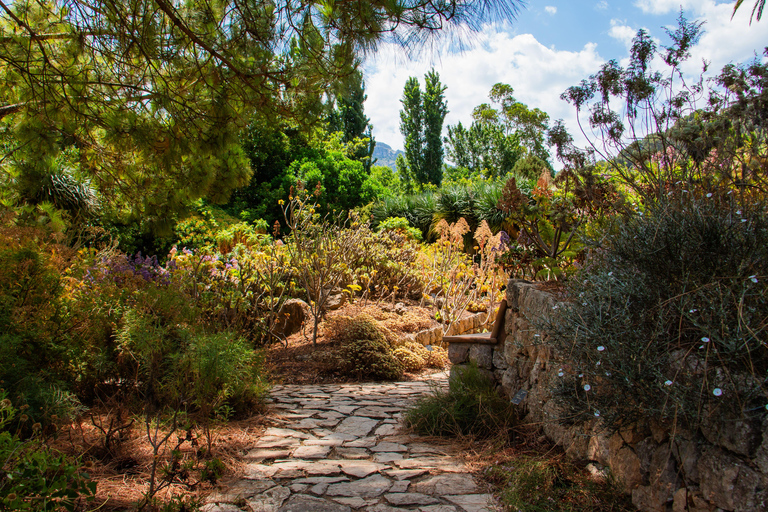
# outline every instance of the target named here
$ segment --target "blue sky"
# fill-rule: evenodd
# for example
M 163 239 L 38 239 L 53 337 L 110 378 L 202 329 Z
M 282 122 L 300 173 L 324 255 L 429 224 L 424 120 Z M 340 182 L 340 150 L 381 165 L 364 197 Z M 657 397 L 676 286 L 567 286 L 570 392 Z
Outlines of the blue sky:
M 662 44 L 669 43 L 663 27 L 675 28 L 681 6 L 687 19 L 704 21 L 704 34 L 683 69 L 691 77 L 699 75 L 703 59 L 710 61 L 710 76 L 727 63 L 751 61 L 768 43 L 768 12 L 761 22 L 748 23 L 754 0 L 746 0 L 732 21 L 733 3 L 719 0 L 531 0 L 521 11 L 517 20 L 486 27 L 473 37 L 472 47 L 462 52 L 451 52 L 446 45 L 408 59 L 401 50 L 385 44 L 363 64 L 368 99 L 364 107 L 373 124 L 375 139 L 402 150 L 402 137 L 399 132 L 399 113 L 403 87 L 408 76 L 417 76 L 423 81 L 423 76 L 432 66 L 438 71 L 445 86 L 449 112 L 445 124 L 470 123 L 472 108 L 487 101 L 488 90 L 497 82 L 509 83 L 514 89 L 516 98 L 531 107 L 538 107 L 550 114 L 553 120 L 562 118 L 580 143 L 573 108 L 558 98 L 563 91 L 597 71 L 603 62 L 613 59 L 626 62 L 632 37 L 643 27 Z

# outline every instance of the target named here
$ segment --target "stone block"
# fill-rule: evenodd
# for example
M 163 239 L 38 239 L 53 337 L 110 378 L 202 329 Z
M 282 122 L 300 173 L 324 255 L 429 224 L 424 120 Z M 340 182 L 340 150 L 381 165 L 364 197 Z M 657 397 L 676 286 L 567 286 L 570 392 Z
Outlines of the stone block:
M 469 360 L 475 362 L 480 368 L 484 368 L 489 370 L 493 368 L 492 357 L 493 347 L 489 345 L 471 344 L 469 351 Z
M 675 494 L 673 503 L 672 512 L 715 512 L 715 506 L 703 499 L 700 494 L 698 488 L 695 487 L 679 488 Z
M 677 437 L 671 442 L 672 452 L 677 462 L 677 464 L 682 479 L 689 483 L 699 483 L 698 461 L 701 456 L 701 450 L 699 446 L 695 441 L 681 437 Z
M 743 461 L 719 448 L 713 447 L 705 450 L 698 462 L 699 479 L 702 495 L 717 507 L 729 511 L 745 511 L 765 510 L 765 477 L 762 478 Z
M 603 465 L 609 465 L 609 454 L 610 456 L 608 438 L 603 435 L 595 435 L 590 438 L 587 453 L 587 458 L 590 460 L 595 461 Z
M 452 364 L 462 364 L 468 362 L 470 348 L 470 344 L 466 343 L 450 343 L 448 349 L 448 355 L 449 359 Z
M 507 362 L 504 356 L 504 344 L 494 346 L 492 356 L 492 360 L 493 368 L 497 370 L 507 370 L 508 366 Z
M 612 450 L 610 457 L 610 466 L 613 473 L 619 481 L 624 484 L 625 491 L 629 493 L 635 488 L 643 483 L 643 474 L 641 470 L 641 461 L 635 452 L 628 446 L 624 445 L 615 454 Z
M 701 432 L 710 443 L 723 447 L 739 455 L 751 457 L 760 445 L 763 437 L 763 431 L 761 421 L 757 419 L 738 419 L 725 417 L 720 414 L 707 414 L 701 426 Z

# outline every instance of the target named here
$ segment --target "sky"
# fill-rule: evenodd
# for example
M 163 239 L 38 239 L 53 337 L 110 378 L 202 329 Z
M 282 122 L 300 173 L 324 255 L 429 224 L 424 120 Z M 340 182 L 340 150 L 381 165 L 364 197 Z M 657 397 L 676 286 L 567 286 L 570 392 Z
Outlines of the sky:
M 768 44 L 768 11 L 762 20 L 749 23 L 754 0 L 746 0 L 731 20 L 734 2 L 718 0 L 528 0 L 516 19 L 487 26 L 472 37 L 471 47 L 460 52 L 451 51 L 446 43 L 432 51 L 409 58 L 399 49 L 387 44 L 382 45 L 376 53 L 367 57 L 363 65 L 367 97 L 365 112 L 371 120 L 375 139 L 402 151 L 403 139 L 398 128 L 403 88 L 408 77 L 415 76 L 423 83 L 424 74 L 434 67 L 447 87 L 445 94 L 448 110 L 444 125 L 471 124 L 471 111 L 475 106 L 488 101 L 487 95 L 493 85 L 500 82 L 512 85 L 517 100 L 548 113 L 552 121 L 562 118 L 580 146 L 587 142 L 578 132 L 574 108 L 559 98 L 562 92 L 598 71 L 603 62 L 614 59 L 626 65 L 632 38 L 643 27 L 661 44 L 669 44 L 664 27 L 675 29 L 681 6 L 688 21 L 703 21 L 704 33 L 682 70 L 692 79 L 701 73 L 703 58 L 710 62 L 708 76 L 712 76 L 726 64 L 752 61 Z

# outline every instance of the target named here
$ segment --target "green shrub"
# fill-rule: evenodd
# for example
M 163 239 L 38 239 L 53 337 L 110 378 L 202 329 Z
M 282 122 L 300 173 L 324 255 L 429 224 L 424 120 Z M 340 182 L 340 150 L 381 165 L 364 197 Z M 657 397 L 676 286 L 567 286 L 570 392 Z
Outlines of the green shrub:
M 647 418 L 674 421 L 692 429 L 713 417 L 754 418 L 757 422 L 766 416 L 768 349 L 766 334 L 768 326 L 768 217 L 763 210 L 747 212 L 703 196 L 702 200 L 653 206 L 643 214 L 618 223 L 595 252 L 593 260 L 570 285 L 571 302 L 560 309 L 556 322 L 543 323 L 553 344 L 574 363 L 562 369 L 555 393 L 575 421 L 600 416 L 608 428 L 615 429 Z
M 19 510 L 44 511 L 75 510 L 80 502 L 85 500 L 92 501 L 95 494 L 96 483 L 91 481 L 77 462 L 70 461 L 65 456 L 55 453 L 37 439 L 22 440 L 2 429 L 13 421 L 17 413 L 4 393 L 0 393 L 0 469 L 0 510 Z
M 377 232 L 388 231 L 396 231 L 405 234 L 409 239 L 417 241 L 422 241 L 422 236 L 421 231 L 410 226 L 407 219 L 403 217 L 389 217 L 378 224 Z
M 438 391 L 418 401 L 414 408 L 407 412 L 405 418 L 406 425 L 423 435 L 436 436 L 473 436 L 479 438 L 489 438 L 499 436 L 509 436 L 514 423 L 515 415 L 511 405 L 494 389 L 492 381 L 473 364 L 465 367 L 454 367 L 456 372 L 449 381 L 449 390 L 445 392 Z
M 365 378 L 372 379 L 395 380 L 403 376 L 403 364 L 394 357 L 391 342 L 387 340 L 387 332 L 377 324 L 375 320 L 365 313 L 354 318 L 341 316 L 329 319 L 326 334 L 331 340 L 339 343 L 338 360 L 337 367 L 341 371 L 355 376 L 359 379 Z
M 28 427 L 37 422 L 47 425 L 50 415 L 66 418 L 74 413 L 78 403 L 68 392 L 73 380 L 69 367 L 77 357 L 77 352 L 65 334 L 71 327 L 71 320 L 64 310 L 62 277 L 52 258 L 44 252 L 45 244 L 40 247 L 19 247 L 0 250 L 0 390 L 5 390 L 9 398 L 16 407 L 26 406 L 25 415 L 31 419 L 24 425 L 19 425 L 28 436 Z

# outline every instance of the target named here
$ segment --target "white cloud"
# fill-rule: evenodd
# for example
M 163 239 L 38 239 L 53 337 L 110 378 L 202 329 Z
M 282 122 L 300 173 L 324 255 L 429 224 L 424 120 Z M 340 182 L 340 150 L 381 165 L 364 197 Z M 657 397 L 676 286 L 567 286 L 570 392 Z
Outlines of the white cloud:
M 610 22 L 611 27 L 608 32 L 609 36 L 623 43 L 628 48 L 630 48 L 632 40 L 637 33 L 637 30 L 626 24 L 625 20 L 613 19 Z
M 501 82 L 509 84 L 514 88 L 514 96 L 532 108 L 539 108 L 548 113 L 553 121 L 562 118 L 572 132 L 576 132 L 574 109 L 559 98 L 560 94 L 568 87 L 595 72 L 605 60 L 598 55 L 595 43 L 587 43 L 577 52 L 556 50 L 542 45 L 530 34 L 513 35 L 488 26 L 482 33 L 480 43 L 472 50 L 459 54 L 444 54 L 440 62 L 434 63 L 443 84 L 447 86 L 446 97 L 449 111 L 444 124 L 470 123 L 472 109 L 479 104 L 487 101 L 488 92 L 495 83 Z M 372 122 L 376 139 L 399 149 L 403 148 L 402 137 L 399 131 L 400 100 L 405 82 L 409 76 L 418 76 L 423 85 L 423 76 L 434 64 L 428 59 L 408 61 L 390 47 L 377 53 L 374 59 L 366 63 L 366 92 L 368 96 L 365 109 Z
M 595 9 L 600 10 L 607 10 L 609 6 L 608 2 L 605 0 L 601 0 L 595 5 Z
M 687 10 L 694 8 L 701 4 L 703 0 L 635 0 L 634 5 L 642 10 L 645 14 L 665 14 L 682 9 Z
M 403 146 L 399 126 L 400 101 L 405 82 L 409 76 L 417 76 L 423 82 L 423 76 L 434 65 L 447 89 L 446 95 L 449 111 L 445 124 L 470 123 L 472 108 L 487 100 L 489 89 L 497 82 L 509 83 L 514 89 L 516 98 L 532 108 L 537 107 L 548 113 L 553 121 L 562 118 L 579 145 L 584 143 L 575 121 L 575 109 L 560 99 L 560 94 L 568 87 L 597 72 L 606 59 L 598 55 L 596 43 L 584 41 L 579 51 L 564 51 L 542 45 L 532 34 L 513 34 L 510 26 L 488 26 L 479 34 L 474 48 L 459 54 L 442 51 L 439 59 L 424 57 L 408 60 L 402 53 L 387 45 L 365 63 L 367 101 L 365 107 L 373 125 L 376 139 L 401 150 Z M 689 80 L 700 75 L 702 59 L 710 61 L 710 77 L 730 62 L 748 61 L 768 43 L 768 25 L 765 21 L 749 23 L 750 9 L 743 9 L 731 20 L 732 4 L 717 3 L 713 0 L 698 0 L 685 14 L 689 20 L 706 21 L 700 42 L 691 51 L 692 56 L 682 67 Z M 612 20 L 605 32 L 628 47 L 637 30 L 623 20 Z M 685 1 L 642 0 L 649 9 L 675 11 L 681 3 L 693 5 Z M 651 27 L 652 37 L 668 45 L 668 38 L 648 20 L 643 20 Z M 622 55 L 607 55 L 626 66 L 629 54 L 628 50 Z M 667 15 L 664 22 L 672 21 L 673 16 Z
M 553 6 L 545 6 L 545 12 L 551 15 L 555 15 L 557 12 L 557 7 Z

